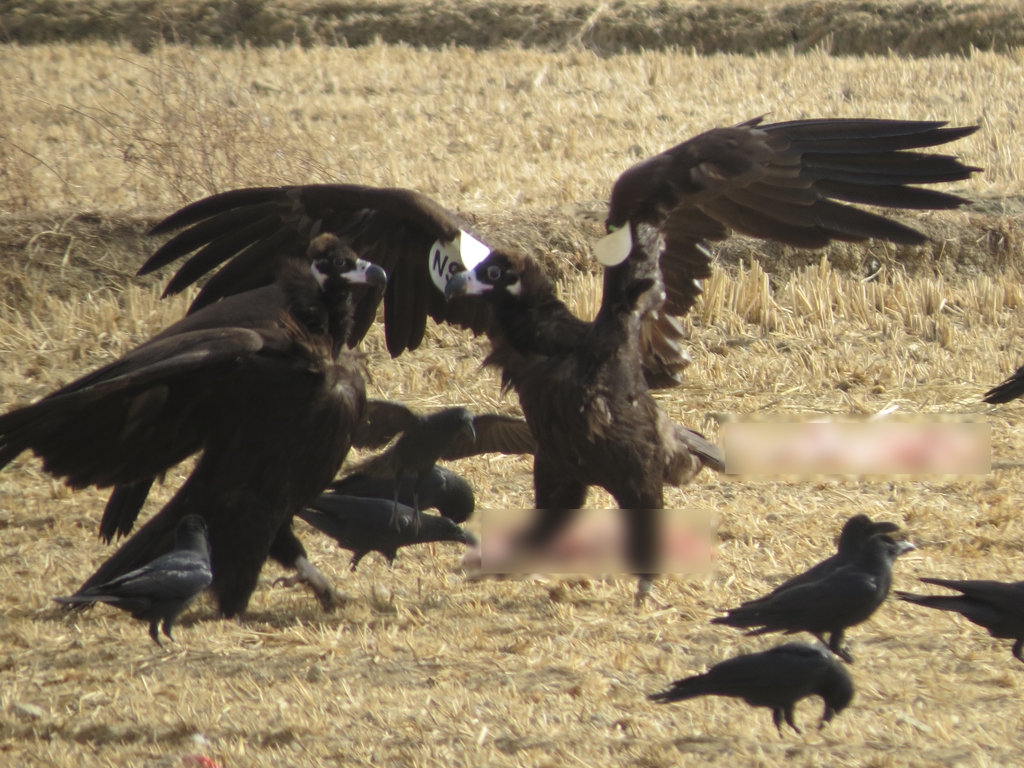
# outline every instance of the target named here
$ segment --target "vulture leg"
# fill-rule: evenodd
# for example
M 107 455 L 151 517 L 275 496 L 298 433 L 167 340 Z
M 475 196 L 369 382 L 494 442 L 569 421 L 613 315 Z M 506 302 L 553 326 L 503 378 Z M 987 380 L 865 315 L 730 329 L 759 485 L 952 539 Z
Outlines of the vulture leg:
M 1015 642 L 1012 649 L 1012 653 L 1014 657 L 1023 662 L 1024 662 L 1024 655 L 1022 655 L 1022 650 L 1024 650 L 1024 638 L 1018 638 Z
M 293 576 L 279 579 L 275 582 L 291 588 L 301 583 L 309 586 L 317 597 L 322 607 L 328 611 L 340 604 L 340 597 L 330 581 L 309 561 L 305 548 L 295 535 L 291 527 L 291 518 L 277 531 L 268 555 L 286 567 L 293 568 L 298 572 Z
M 660 539 L 659 532 L 659 519 L 664 505 L 661 482 L 657 481 L 657 491 L 635 494 L 613 494 L 624 516 L 627 534 L 626 551 L 627 561 L 635 569 L 634 574 L 638 576 L 638 584 L 634 602 L 635 606 L 639 607 L 645 602 L 651 591 L 657 574 L 652 572 L 657 559 L 657 550 Z
M 589 486 L 564 476 L 540 454 L 535 457 L 534 470 L 535 500 L 536 513 L 532 524 L 519 538 L 516 548 L 539 549 L 549 542 L 571 522 L 585 502 Z

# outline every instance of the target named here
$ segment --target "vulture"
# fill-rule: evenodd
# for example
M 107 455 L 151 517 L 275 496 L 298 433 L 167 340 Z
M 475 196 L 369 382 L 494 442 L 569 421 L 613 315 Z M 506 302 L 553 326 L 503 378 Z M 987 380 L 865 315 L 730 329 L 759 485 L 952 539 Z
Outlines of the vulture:
M 595 246 L 595 255 L 605 267 L 602 305 L 593 323 L 575 317 L 561 301 L 537 261 L 509 249 L 488 249 L 452 214 L 424 195 L 411 191 L 336 184 L 244 189 L 218 194 L 189 205 L 154 227 L 153 234 L 182 230 L 155 253 L 139 272 L 150 272 L 192 253 L 167 286 L 173 294 L 215 269 L 193 304 L 193 311 L 268 282 L 320 232 L 331 232 L 360 256 L 384 266 L 390 276 L 383 298 L 386 341 L 392 356 L 419 346 L 428 317 L 488 335 L 493 348 L 487 362 L 501 369 L 504 386 L 515 390 L 537 444 L 534 472 L 536 523 L 523 542 L 540 544 L 570 520 L 592 484 L 607 489 L 630 514 L 630 556 L 640 572 L 649 573 L 663 482 L 686 483 L 705 465 L 722 470 L 720 451 L 697 434 L 672 423 L 651 398 L 650 388 L 676 384 L 685 361 L 677 319 L 693 306 L 712 265 L 708 242 L 724 240 L 733 231 L 802 248 L 820 248 L 835 240 L 858 242 L 876 238 L 899 244 L 923 244 L 928 238 L 911 227 L 857 206 L 918 209 L 953 209 L 966 202 L 960 196 L 919 186 L 965 180 L 978 170 L 949 155 L 923 151 L 973 134 L 978 126 L 948 127 L 943 122 L 859 119 L 802 120 L 767 124 L 759 118 L 709 131 L 625 170 L 612 187 L 605 236 Z M 352 341 L 372 323 L 378 298 L 370 293 L 357 297 Z
M 794 720 L 794 705 L 803 698 L 818 694 L 824 701 L 825 705 L 819 729 L 850 704 L 854 694 L 852 679 L 843 665 L 826 649 L 799 643 L 787 643 L 763 652 L 743 655 L 720 662 L 703 674 L 675 681 L 668 690 L 647 696 L 650 700 L 665 703 L 712 695 L 740 698 L 751 706 L 771 708 L 775 726 L 781 735 L 783 721 L 800 734 Z
M 654 555 L 655 510 L 663 507 L 662 486 L 671 467 L 680 483 L 688 481 L 705 463 L 721 470 L 720 455 L 693 445 L 702 437 L 673 427 L 650 395 L 639 365 L 645 316 L 684 314 L 701 291 L 696 280 L 711 274 L 706 241 L 726 238 L 728 229 L 801 247 L 822 247 L 832 240 L 862 241 L 873 237 L 906 244 L 921 244 L 927 238 L 908 226 L 837 200 L 893 207 L 952 208 L 966 202 L 959 196 L 909 185 L 967 179 L 974 170 L 949 156 L 907 151 L 946 143 L 974 132 L 976 127 L 944 128 L 942 123 L 874 120 L 814 120 L 762 125 L 757 119 L 731 128 L 713 130 L 630 168 L 614 183 L 606 226 L 609 233 L 594 249 L 605 268 L 602 303 L 593 324 L 573 318 L 536 262 L 511 252 L 494 251 L 475 267 L 451 277 L 445 290 L 450 297 L 476 295 L 493 308 L 492 351 L 486 362 L 501 369 L 504 385 L 515 390 L 538 444 L 534 467 L 535 507 L 544 511 L 523 537 L 524 547 L 546 542 L 584 504 L 589 485 L 604 487 L 629 513 L 632 559 L 639 568 Z M 640 597 L 650 586 L 649 578 L 641 579 Z
M 201 516 L 208 528 L 213 591 L 223 614 L 230 617 L 244 611 L 268 555 L 301 572 L 325 605 L 331 602 L 334 590 L 310 562 L 290 527 L 293 515 L 315 499 L 338 473 L 366 405 L 363 365 L 357 356 L 334 353 L 348 340 L 353 316 L 353 286 L 382 291 L 387 279 L 381 267 L 361 259 L 333 235 L 325 234 L 309 244 L 306 257 L 285 263 L 272 283 L 233 295 L 193 313 L 120 358 L 33 404 L 0 415 L 0 468 L 29 448 L 43 460 L 43 469 L 74 487 L 142 486 L 191 455 L 201 454 L 191 475 L 171 500 L 107 560 L 76 594 L 83 597 L 172 549 L 178 521 L 190 514 Z
M 930 608 L 958 612 L 973 623 L 988 630 L 991 637 L 1015 640 L 1011 652 L 1016 659 L 1024 662 L 1024 581 L 1010 583 L 987 580 L 951 580 L 935 578 L 920 578 L 922 582 L 950 589 L 962 593 L 958 595 L 922 595 L 904 592 L 895 593 L 901 600 Z

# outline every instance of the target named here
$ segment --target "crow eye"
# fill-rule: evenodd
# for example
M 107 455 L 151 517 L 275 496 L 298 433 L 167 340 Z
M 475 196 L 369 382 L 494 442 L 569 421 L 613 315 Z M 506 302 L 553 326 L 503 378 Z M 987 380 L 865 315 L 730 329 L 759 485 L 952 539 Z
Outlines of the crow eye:
M 490 281 L 495 281 L 499 279 L 501 275 L 501 269 L 496 266 L 490 266 L 487 271 L 487 276 Z
M 345 263 L 345 259 L 342 257 L 336 257 L 333 262 L 333 266 L 340 269 L 340 268 L 344 267 Z

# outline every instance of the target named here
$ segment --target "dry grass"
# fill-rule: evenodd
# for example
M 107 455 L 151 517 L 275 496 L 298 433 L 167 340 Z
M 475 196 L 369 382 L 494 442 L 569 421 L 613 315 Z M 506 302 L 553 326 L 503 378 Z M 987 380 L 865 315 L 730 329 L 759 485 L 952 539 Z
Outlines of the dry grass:
M 521 209 L 605 199 L 615 177 L 634 162 L 709 128 L 771 112 L 771 119 L 855 116 L 950 120 L 957 124 L 983 123 L 983 130 L 951 149 L 987 171 L 963 188 L 974 195 L 1019 195 L 1024 172 L 1016 135 L 1024 98 L 1019 88 L 1006 87 L 1024 78 L 1021 55 L 978 54 L 969 59 L 836 58 L 823 53 L 696 57 L 681 53 L 642 53 L 604 59 L 587 52 L 417 50 L 405 47 L 209 50 L 163 47 L 146 57 L 128 48 L 99 45 L 0 48 L 0 211 L 55 208 L 102 210 L 158 207 L 162 210 L 212 192 L 245 185 L 338 181 L 414 187 L 464 211 Z
M 674 418 L 716 436 L 715 413 L 761 411 L 875 412 L 895 402 L 904 413 L 958 411 L 990 414 L 997 470 L 990 477 L 953 482 L 734 482 L 705 474 L 685 492 L 670 490 L 670 504 L 714 508 L 722 520 L 721 570 L 713 577 L 663 581 L 654 606 L 632 610 L 632 583 L 466 583 L 456 571 L 458 549 L 441 546 L 403 553 L 394 571 L 372 557 L 352 576 L 334 544 L 297 523 L 314 559 L 352 598 L 337 614 L 324 615 L 308 593 L 271 587 L 279 569 L 269 566 L 244 623 L 216 621 L 209 601 L 191 609 L 170 652 L 156 650 L 141 625 L 107 606 L 67 619 L 49 600 L 74 588 L 110 551 L 94 538 L 105 495 L 92 490 L 70 493 L 25 455 L 0 474 L 0 760 L 9 765 L 180 765 L 184 754 L 208 752 L 225 765 L 690 765 L 1021 765 L 1019 702 L 1024 672 L 1001 640 L 943 614 L 892 602 L 852 635 L 857 699 L 826 731 L 778 739 L 766 713 L 715 698 L 667 707 L 649 706 L 642 695 L 733 654 L 774 644 L 707 624 L 714 611 L 755 595 L 827 552 L 843 519 L 859 511 L 903 523 L 922 551 L 897 566 L 896 588 L 914 588 L 917 574 L 1009 579 L 1024 575 L 1020 406 L 983 407 L 978 397 L 1019 363 L 1024 294 L 1013 277 L 947 275 L 913 280 L 888 261 L 881 282 L 868 283 L 817 264 L 785 281 L 753 268 L 709 279 L 706 299 L 688 319 L 694 362 L 686 389 L 660 397 Z M 163 212 L 191 197 L 242 184 L 343 180 L 414 186 L 495 223 L 513 206 L 549 246 L 559 234 L 536 210 L 604 197 L 614 176 L 636 159 L 709 127 L 773 110 L 776 118 L 866 114 L 973 122 L 983 115 L 985 129 L 956 150 L 990 171 L 964 188 L 973 195 L 1019 194 L 1022 175 L 1015 153 L 1021 60 L 1017 56 L 915 61 L 775 55 L 751 58 L 645 54 L 606 60 L 587 53 L 416 51 L 407 48 L 217 51 L 160 50 L 152 57 L 98 45 L 0 49 L 0 192 L 5 210 L 150 208 Z M 0 240 L 0 363 L 0 410 L 42 395 L 133 347 L 182 313 L 186 300 L 160 301 L 152 284 L 112 295 L 97 278 L 132 271 L 113 241 L 138 244 L 137 229 L 114 224 L 84 230 L 62 214 L 52 225 L 20 225 L 26 237 Z M 478 371 L 486 344 L 444 328 L 432 329 L 422 350 L 391 362 L 377 328 L 365 342 L 375 393 L 422 407 L 446 404 L 505 409 L 494 373 Z M 486 507 L 530 505 L 530 465 L 521 459 L 491 458 L 459 463 Z M 569 302 L 586 313 L 596 305 L 596 278 L 579 276 L 561 285 Z M 184 477 L 179 470 L 146 510 L 157 509 Z M 797 716 L 811 726 L 818 705 L 807 702 Z
M 0 612 L 0 748 L 10 765 L 181 764 L 181 756 L 204 751 L 228 766 L 303 765 L 790 765 L 1004 765 L 1021 763 L 1019 702 L 1024 673 L 1003 642 L 946 615 L 891 602 L 868 624 L 852 631 L 856 703 L 825 731 L 778 738 L 766 713 L 720 699 L 656 708 L 642 694 L 740 651 L 772 645 L 777 638 L 749 639 L 706 623 L 715 610 L 756 594 L 828 551 L 842 518 L 859 511 L 903 523 L 922 551 L 897 565 L 896 588 L 913 588 L 916 574 L 1014 579 L 1024 572 L 1024 530 L 1015 503 L 1024 489 L 1017 405 L 988 409 L 977 402 L 984 387 L 1001 379 L 1018 362 L 1024 295 L 1012 279 L 910 280 L 894 272 L 868 285 L 821 265 L 772 290 L 757 266 L 738 275 L 715 274 L 689 323 L 695 360 L 687 388 L 661 397 L 674 418 L 716 434 L 713 412 L 767 410 L 865 412 L 896 403 L 902 412 L 990 412 L 998 471 L 985 478 L 943 483 L 735 483 L 705 474 L 685 493 L 672 490 L 671 503 L 712 507 L 722 516 L 722 564 L 717 576 L 661 582 L 655 605 L 636 613 L 631 606 L 632 583 L 465 583 L 456 570 L 458 550 L 442 546 L 403 553 L 394 571 L 372 558 L 353 576 L 333 543 L 298 524 L 314 558 L 352 599 L 339 613 L 323 615 L 309 594 L 270 586 L 279 569 L 269 566 L 244 623 L 216 621 L 209 601 L 191 610 L 171 651 L 159 653 L 137 622 L 105 606 L 68 620 L 48 600 L 71 590 L 109 551 L 94 538 L 104 496 L 91 490 L 72 494 L 40 473 L 37 461 L 24 456 L 0 475 L 0 578 L 8 585 Z M 65 303 L 34 287 L 25 312 L 0 312 L 0 408 L 44 393 L 134 345 L 182 311 L 185 301 L 161 302 L 151 287 Z M 464 403 L 480 410 L 499 406 L 495 376 L 477 371 L 484 345 L 448 329 L 432 329 L 424 349 L 391 362 L 376 328 L 366 342 L 375 393 L 419 406 Z M 458 464 L 478 489 L 480 506 L 529 505 L 529 462 L 492 457 Z M 564 284 L 564 296 L 583 313 L 593 309 L 600 284 L 589 276 Z M 810 726 L 819 711 L 810 701 L 800 708 L 800 721 Z M 180 472 L 157 496 L 161 503 L 182 479 Z
M 791 48 L 802 51 L 821 44 L 838 55 L 886 54 L 890 51 L 909 56 L 969 55 L 976 50 L 1003 52 L 1024 45 L 1024 18 L 1013 0 L 991 0 L 987 2 L 882 0 L 771 0 L 693 1 L 640 0 L 633 2 L 594 0 L 365 0 L 359 3 L 339 3 L 328 0 L 163 0 L 141 3 L 130 0 L 22 0 L 0 6 L 0 32 L 6 41 L 23 44 L 126 40 L 146 52 L 159 40 L 198 45 L 332 44 L 357 47 L 378 42 L 439 48 L 449 44 L 485 49 L 511 45 L 556 50 L 579 46 L 611 56 L 626 51 L 682 49 L 708 54 L 721 52 L 747 54 Z

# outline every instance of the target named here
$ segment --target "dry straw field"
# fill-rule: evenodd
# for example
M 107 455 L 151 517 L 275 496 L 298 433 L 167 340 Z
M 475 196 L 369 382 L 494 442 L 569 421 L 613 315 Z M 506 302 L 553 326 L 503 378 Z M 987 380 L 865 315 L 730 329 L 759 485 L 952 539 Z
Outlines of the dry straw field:
M 270 565 L 243 622 L 218 621 L 208 601 L 190 609 L 167 652 L 152 645 L 142 625 L 105 606 L 68 619 L 49 600 L 74 588 L 110 550 L 95 539 L 104 493 L 68 492 L 25 455 L 0 474 L 0 762 L 9 765 L 184 765 L 188 755 L 206 754 L 223 766 L 357 765 L 730 766 L 985 766 L 1022 764 L 1024 668 L 1001 642 L 959 619 L 892 601 L 852 633 L 854 705 L 819 733 L 817 700 L 797 707 L 805 735 L 778 737 L 766 712 L 719 698 L 655 707 L 643 695 L 736 653 L 777 643 L 707 624 L 717 610 L 754 596 L 828 552 L 842 520 L 858 511 L 901 523 L 921 550 L 897 564 L 895 587 L 912 590 L 917 575 L 1012 579 L 1024 576 L 1020 405 L 982 407 L 979 395 L 1024 360 L 1024 301 L 1013 212 L 1024 176 L 1017 153 L 1023 63 L 1018 55 L 920 59 L 831 57 L 822 52 L 741 57 L 646 53 L 605 59 L 584 51 L 428 51 L 399 47 L 233 50 L 156 49 L 147 57 L 123 46 L 0 47 L 0 287 L 0 409 L 31 400 L 113 358 L 181 315 L 185 300 L 159 301 L 159 286 L 129 279 L 148 246 L 136 236 L 145 221 L 197 196 L 240 185 L 333 180 L 413 186 L 474 217 L 485 236 L 548 251 L 565 296 L 581 314 L 594 311 L 599 283 L 582 269 L 590 231 L 558 212 L 562 204 L 601 200 L 615 176 L 634 161 L 704 129 L 767 112 L 779 119 L 818 116 L 940 117 L 984 127 L 955 150 L 987 172 L 959 190 L 980 201 L 968 212 L 914 218 L 937 239 L 932 248 L 870 251 L 884 267 L 880 280 L 863 282 L 864 251 L 836 251 L 836 265 L 742 241 L 732 246 L 687 322 L 693 359 L 686 387 L 660 397 L 674 418 L 717 437 L 716 413 L 757 411 L 871 413 L 895 403 L 901 413 L 982 412 L 992 423 L 995 470 L 989 476 L 926 482 L 735 482 L 706 473 L 670 503 L 713 508 L 721 519 L 720 567 L 716 575 L 660 581 L 652 605 L 634 610 L 631 582 L 466 582 L 458 570 L 458 549 L 440 545 L 402 553 L 394 570 L 372 557 L 350 575 L 345 554 L 297 522 L 313 558 L 350 598 L 337 613 L 323 614 L 309 593 L 271 585 L 281 571 Z M 377 330 L 365 341 L 375 394 L 426 407 L 448 404 L 515 411 L 515 399 L 499 401 L 496 377 L 478 369 L 486 344 L 438 327 L 418 352 L 391 362 Z M 519 459 L 492 458 L 462 462 L 483 507 L 530 505 L 530 463 Z M 180 471 L 146 510 L 165 500 L 184 475 Z

